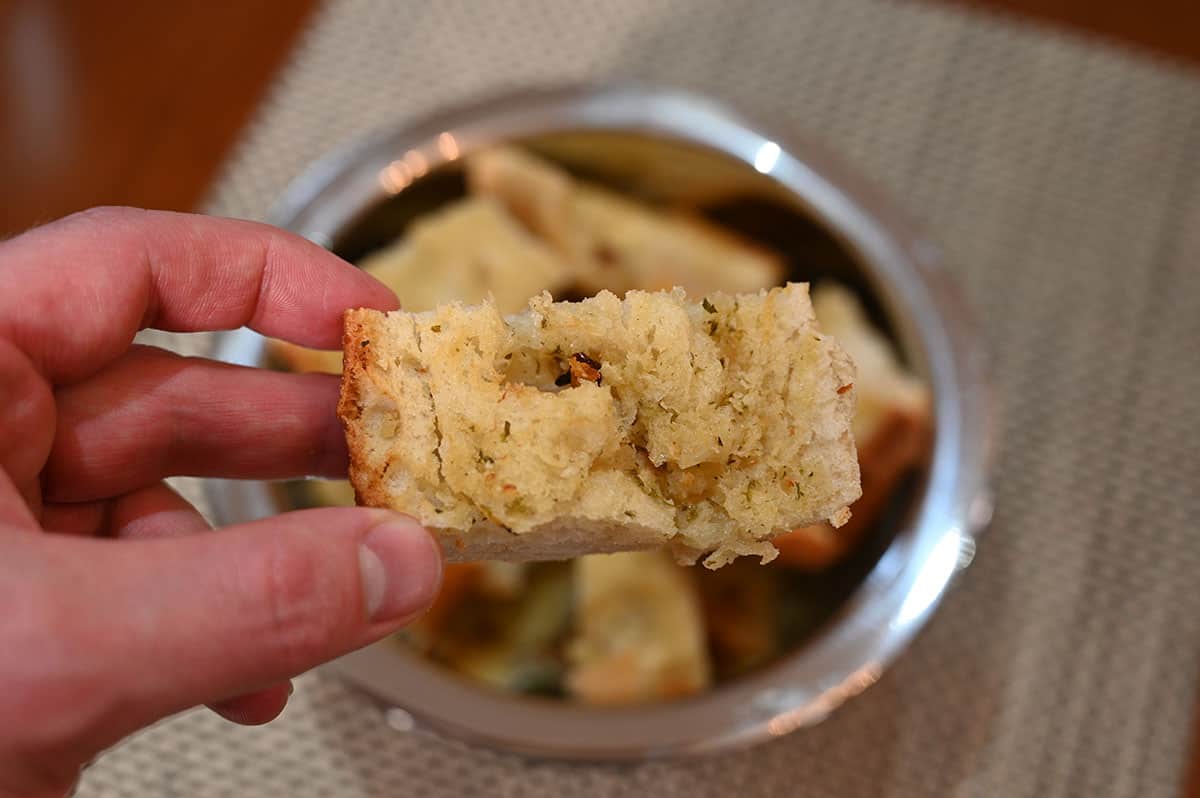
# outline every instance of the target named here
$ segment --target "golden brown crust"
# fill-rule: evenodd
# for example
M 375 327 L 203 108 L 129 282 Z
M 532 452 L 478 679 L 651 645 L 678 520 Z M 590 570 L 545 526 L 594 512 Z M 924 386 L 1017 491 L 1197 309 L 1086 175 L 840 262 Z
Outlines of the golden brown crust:
M 373 507 L 386 506 L 386 496 L 376 476 L 369 467 L 366 455 L 367 448 L 366 431 L 359 422 L 362 413 L 361 388 L 366 378 L 366 348 L 358 343 L 370 339 L 369 318 L 353 310 L 348 310 L 344 313 L 343 358 L 342 380 L 337 412 L 346 434 L 349 453 L 349 472 L 358 504 Z

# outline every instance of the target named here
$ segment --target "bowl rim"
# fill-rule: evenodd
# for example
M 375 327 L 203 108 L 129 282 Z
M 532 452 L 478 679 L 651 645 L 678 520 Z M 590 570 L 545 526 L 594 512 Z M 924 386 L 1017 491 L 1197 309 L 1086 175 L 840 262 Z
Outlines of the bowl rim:
M 283 192 L 269 220 L 328 248 L 340 227 L 403 186 L 380 178 L 397 162 L 410 179 L 489 144 L 558 132 L 596 130 L 641 134 L 711 149 L 770 177 L 858 256 L 867 278 L 895 325 L 898 338 L 932 388 L 935 432 L 924 493 L 886 551 L 830 622 L 806 644 L 765 669 L 688 700 L 626 708 L 596 708 L 487 691 L 384 640 L 324 666 L 387 706 L 399 707 L 427 727 L 472 742 L 528 755 L 581 760 L 624 760 L 706 753 L 768 739 L 816 722 L 873 683 L 930 617 L 953 579 L 973 558 L 976 537 L 991 520 L 992 410 L 985 355 L 969 313 L 941 264 L 939 252 L 909 219 L 820 145 L 751 121 L 738 112 L 700 95 L 636 83 L 522 91 L 473 103 L 371 134 L 318 160 Z M 253 364 L 261 353 L 262 338 L 244 329 L 219 336 L 217 358 Z M 219 523 L 249 520 L 220 516 L 228 495 L 262 485 L 213 480 L 207 485 Z

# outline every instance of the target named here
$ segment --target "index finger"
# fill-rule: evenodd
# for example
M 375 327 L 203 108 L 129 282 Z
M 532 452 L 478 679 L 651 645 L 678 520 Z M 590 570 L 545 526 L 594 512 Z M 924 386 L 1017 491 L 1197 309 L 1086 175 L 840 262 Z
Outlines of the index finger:
M 124 208 L 98 208 L 68 217 L 0 244 L 0 274 L 9 289 L 0 294 L 0 334 L 17 344 L 52 383 L 72 382 L 95 372 L 126 349 L 139 329 L 150 327 L 171 331 L 223 330 L 244 326 L 309 347 L 336 348 L 341 342 L 342 312 L 349 307 L 397 308 L 395 295 L 379 282 L 324 249 L 300 237 L 263 224 L 195 215 Z

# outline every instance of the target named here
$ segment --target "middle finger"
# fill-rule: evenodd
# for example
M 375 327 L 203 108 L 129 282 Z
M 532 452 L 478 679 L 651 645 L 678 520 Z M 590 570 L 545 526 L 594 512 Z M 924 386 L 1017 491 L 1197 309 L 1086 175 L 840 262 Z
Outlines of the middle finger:
M 294 375 L 182 357 L 151 347 L 136 346 L 95 377 L 57 391 L 57 435 L 44 472 L 43 490 L 48 501 L 83 502 L 123 494 L 176 475 L 263 479 L 278 479 L 312 475 L 345 476 L 347 459 L 344 437 L 336 413 L 338 378 L 327 375 Z

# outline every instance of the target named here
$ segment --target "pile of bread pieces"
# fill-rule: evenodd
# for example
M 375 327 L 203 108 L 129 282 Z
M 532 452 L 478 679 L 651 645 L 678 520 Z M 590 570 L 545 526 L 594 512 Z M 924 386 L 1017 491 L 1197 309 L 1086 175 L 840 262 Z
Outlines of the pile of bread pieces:
M 583 181 L 519 149 L 480 152 L 465 161 L 468 196 L 412 223 L 402 239 L 364 259 L 359 265 L 397 292 L 403 311 L 348 311 L 343 353 L 317 352 L 275 342 L 272 355 L 289 370 L 339 372 L 345 364 L 340 412 L 351 454 L 350 478 L 359 503 L 393 508 L 416 517 L 439 537 L 448 560 L 479 579 L 495 572 L 520 575 L 516 562 L 573 558 L 577 620 L 568 681 L 571 693 L 597 703 L 622 703 L 694 693 L 711 679 L 696 595 L 674 560 L 717 568 L 744 554 L 816 571 L 842 558 L 882 510 L 900 478 L 923 456 L 929 435 L 929 395 L 924 385 L 904 370 L 887 339 L 872 326 L 854 294 L 838 285 L 787 285 L 780 257 L 694 216 L 664 211 Z M 432 635 L 457 590 L 450 587 L 416 634 Z M 326 483 L 324 501 L 347 503 L 347 488 Z M 634 605 L 642 607 L 638 624 L 628 622 Z

